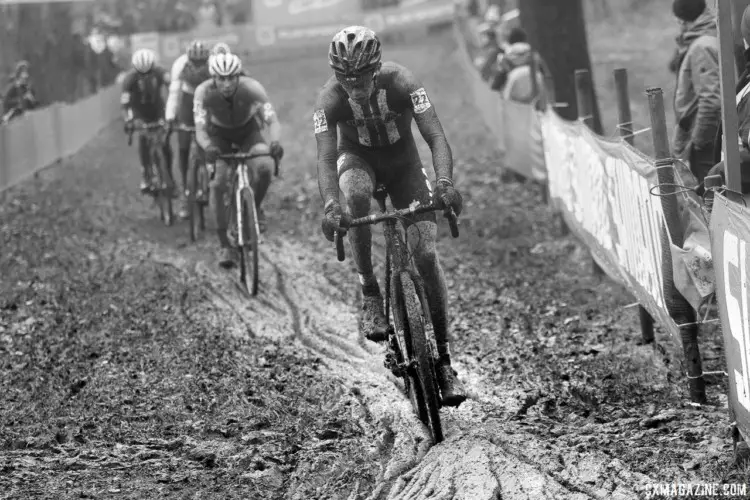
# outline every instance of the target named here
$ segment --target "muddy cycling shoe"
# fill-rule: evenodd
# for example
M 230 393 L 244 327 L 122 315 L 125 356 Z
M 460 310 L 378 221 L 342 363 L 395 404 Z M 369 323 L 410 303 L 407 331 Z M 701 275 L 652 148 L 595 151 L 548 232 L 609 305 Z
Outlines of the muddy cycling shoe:
M 379 294 L 375 296 L 363 296 L 361 312 L 359 319 L 359 328 L 363 335 L 369 340 L 375 342 L 380 342 L 388 340 L 388 322 L 383 311 L 383 297 Z
M 267 221 L 265 213 L 260 207 L 257 211 L 257 216 L 259 228 L 259 232 L 262 233 L 266 232 L 267 226 Z
M 457 373 L 452 367 L 449 360 L 442 356 L 438 361 L 435 367 L 437 380 L 441 393 L 443 406 L 459 406 L 466 398 L 466 391 L 464 385 L 457 379 Z
M 230 269 L 236 266 L 238 260 L 236 250 L 232 248 L 221 248 L 219 255 L 219 266 L 225 269 Z

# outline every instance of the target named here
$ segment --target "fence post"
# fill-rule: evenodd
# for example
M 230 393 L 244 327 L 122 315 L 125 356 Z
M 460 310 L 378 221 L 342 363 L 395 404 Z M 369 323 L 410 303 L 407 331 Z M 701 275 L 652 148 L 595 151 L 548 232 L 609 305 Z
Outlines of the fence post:
M 668 137 L 662 88 L 654 87 L 647 89 L 652 132 L 661 204 L 666 226 L 662 231 L 662 268 L 664 278 L 663 289 L 667 310 L 672 318 L 679 327 L 682 346 L 686 364 L 691 401 L 702 404 L 706 403 L 705 385 L 697 336 L 698 330 L 695 311 L 674 285 L 670 241 L 681 249 L 684 243 L 684 233 L 680 220 L 674 182 L 674 162 L 671 155 Z
M 594 131 L 593 102 L 592 81 L 588 70 L 578 68 L 575 72 L 575 85 L 577 106 L 579 119 L 590 129 L 596 133 L 601 131 Z M 595 276 L 601 276 L 605 273 L 592 256 L 592 269 Z
M 618 114 L 618 129 L 623 139 L 631 145 L 634 145 L 633 127 L 628 87 L 627 69 L 622 68 L 618 68 L 614 70 L 615 87 L 617 96 Z M 654 342 L 654 322 L 653 318 L 645 308 L 639 305 L 639 314 L 643 343 L 648 344 Z
M 538 62 L 536 57 L 532 57 L 530 64 L 531 91 L 533 98 L 532 102 L 534 106 L 535 112 L 540 110 L 539 102 L 542 90 L 539 85 L 538 78 L 539 71 Z M 542 202 L 546 205 L 550 204 L 548 187 L 545 182 L 541 182 Z

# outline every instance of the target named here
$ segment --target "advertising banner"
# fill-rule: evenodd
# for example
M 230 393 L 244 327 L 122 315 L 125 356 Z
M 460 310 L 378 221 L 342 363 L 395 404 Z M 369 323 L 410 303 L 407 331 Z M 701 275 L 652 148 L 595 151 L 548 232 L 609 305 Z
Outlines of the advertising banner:
M 259 0 L 253 4 L 253 14 L 255 26 L 268 26 L 303 27 L 313 25 L 324 25 L 331 22 L 351 20 L 359 18 L 360 9 L 359 0 Z
M 746 209 L 717 193 L 711 218 L 712 248 L 714 259 L 717 264 L 715 269 L 717 294 L 723 333 L 729 383 L 729 400 L 737 425 L 745 438 L 750 437 L 750 300 L 748 292 L 749 281 L 748 270 L 750 263 L 748 248 L 750 241 L 750 215 Z
M 665 293 L 665 279 L 672 278 L 677 288 L 695 309 L 714 291 L 713 267 L 708 229 L 702 218 L 699 205 L 685 196 L 680 202 L 683 206 L 681 223 L 686 232 L 686 242 L 681 249 L 670 243 L 660 199 L 649 192 L 658 184 L 654 162 L 621 140 L 606 140 L 594 134 L 580 122 L 566 122 L 550 111 L 542 115 L 542 129 L 550 195 L 574 233 L 585 242 L 595 259 L 607 274 L 627 287 L 644 307 L 672 334 L 677 335 L 680 331 L 666 310 Z M 680 179 L 682 174 L 676 169 L 675 178 Z

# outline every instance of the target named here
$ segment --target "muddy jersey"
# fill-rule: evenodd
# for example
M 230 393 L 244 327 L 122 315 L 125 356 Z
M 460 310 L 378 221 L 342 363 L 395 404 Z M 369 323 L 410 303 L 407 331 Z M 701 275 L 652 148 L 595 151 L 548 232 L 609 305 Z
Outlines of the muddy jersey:
M 154 121 L 163 118 L 165 101 L 162 95 L 162 88 L 168 85 L 169 77 L 165 69 L 155 66 L 151 72 L 143 76 L 132 68 L 125 76 L 122 83 L 121 103 L 123 107 L 132 111 L 133 117 L 147 121 Z
M 220 92 L 212 79 L 204 82 L 197 87 L 194 97 L 193 110 L 196 129 L 196 138 L 200 146 L 205 149 L 210 144 L 209 133 L 209 124 L 226 129 L 238 129 L 248 125 L 251 120 L 255 120 L 258 129 L 271 123 L 275 118 L 275 111 L 263 86 L 252 78 L 245 76 L 240 76 L 237 89 L 230 98 L 225 98 Z
M 171 74 L 171 81 L 169 89 L 169 94 L 166 106 L 166 119 L 171 120 L 175 118 L 181 94 L 185 94 L 193 96 L 197 87 L 205 81 L 211 78 L 208 65 L 209 64 L 197 65 L 190 61 L 187 55 L 183 54 L 173 63 Z
M 438 171 L 452 173 L 452 157 L 441 125 L 424 87 L 407 68 L 392 62 L 385 62 L 382 66 L 372 95 L 366 103 L 358 103 L 350 99 L 335 77 L 331 77 L 320 92 L 313 115 L 313 124 L 318 146 L 318 162 L 324 166 L 335 168 L 338 151 L 392 151 L 396 154 L 417 151 L 411 129 L 411 122 L 415 119 L 423 136 L 430 146 L 433 154 L 433 164 Z

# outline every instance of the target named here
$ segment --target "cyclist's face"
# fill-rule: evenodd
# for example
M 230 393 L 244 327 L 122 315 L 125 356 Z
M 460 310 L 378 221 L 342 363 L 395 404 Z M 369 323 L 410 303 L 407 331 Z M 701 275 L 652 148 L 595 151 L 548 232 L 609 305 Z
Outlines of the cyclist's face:
M 27 71 L 23 70 L 17 75 L 16 81 L 18 85 L 24 85 L 28 82 L 29 78 L 29 75 Z
M 217 87 L 222 95 L 226 97 L 233 95 L 237 88 L 238 84 L 239 76 L 217 76 L 213 78 Z
M 358 102 L 365 101 L 374 93 L 375 79 L 378 73 L 374 70 L 355 77 L 348 77 L 338 73 L 335 74 L 338 81 L 353 101 Z

